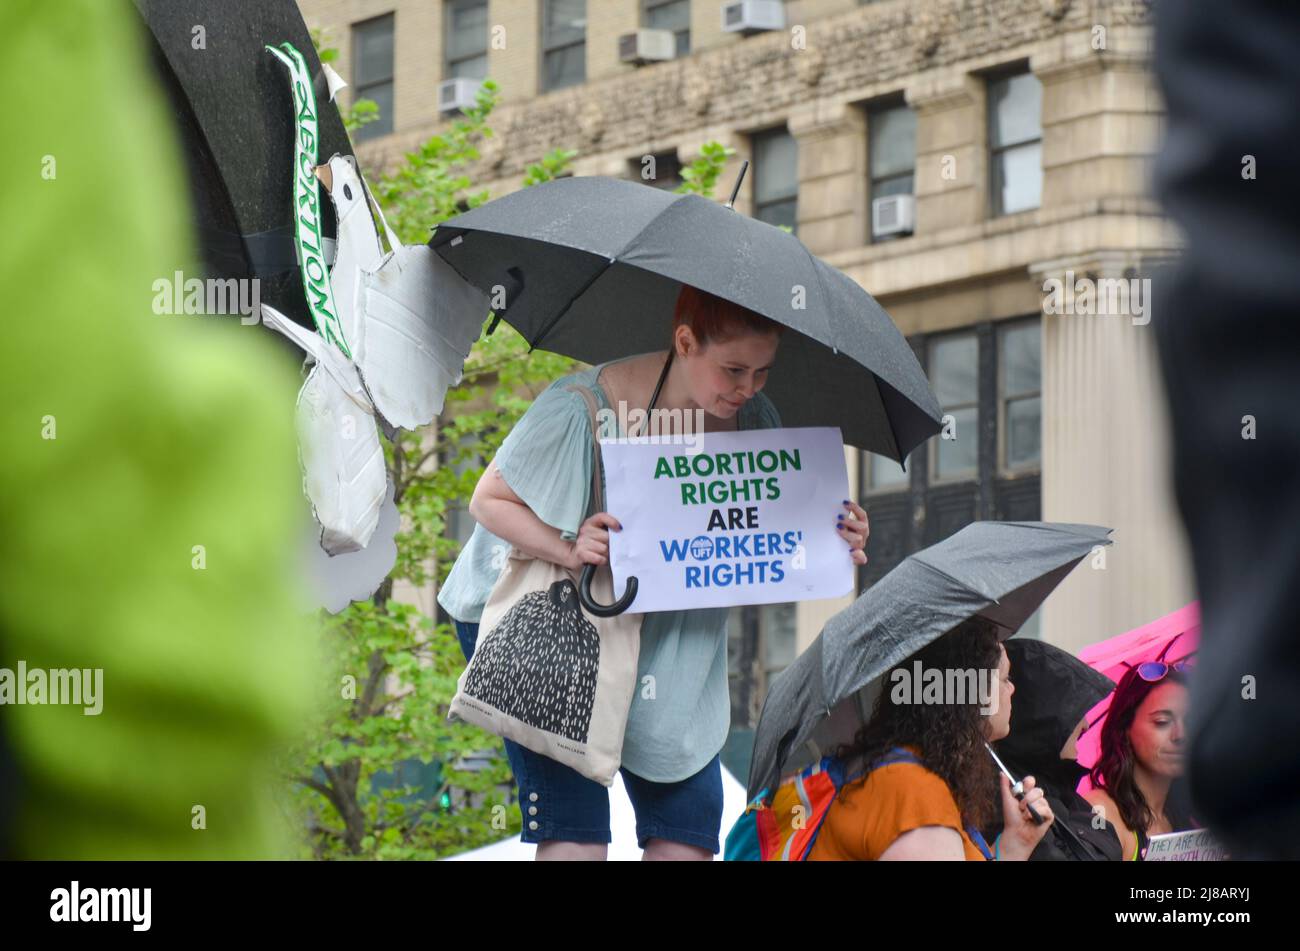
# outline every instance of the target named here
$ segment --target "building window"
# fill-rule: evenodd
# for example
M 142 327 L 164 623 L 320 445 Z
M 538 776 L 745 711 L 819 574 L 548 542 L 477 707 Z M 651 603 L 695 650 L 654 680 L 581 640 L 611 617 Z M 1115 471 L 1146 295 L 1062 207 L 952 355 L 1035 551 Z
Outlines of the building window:
M 681 165 L 676 149 L 628 160 L 629 175 L 632 179 L 648 185 L 670 191 L 674 191 L 682 184 Z
M 542 88 L 544 92 L 580 84 L 585 81 L 585 52 L 586 0 L 543 0 L 543 67 Z
M 394 126 L 394 14 L 388 14 L 353 26 L 353 83 L 355 99 L 371 99 L 378 105 L 378 119 L 359 128 L 354 134 L 358 142 L 392 133 Z
M 463 78 L 481 80 L 487 78 L 488 54 L 488 0 L 448 0 L 445 9 L 445 51 L 444 78 Z
M 998 337 L 999 465 L 1004 474 L 1040 468 L 1041 458 L 1041 330 L 1038 319 L 1028 322 L 1005 325 L 999 328 Z
M 867 588 L 910 554 L 944 539 L 974 520 L 1035 521 L 1041 518 L 1041 316 L 999 322 L 983 322 L 957 332 L 912 337 L 909 342 L 926 371 L 944 413 L 954 416 L 956 440 L 943 440 L 941 433 L 916 448 L 907 460 L 910 477 L 896 477 L 891 485 L 885 480 L 899 472 L 897 463 L 863 451 L 859 457 L 858 500 L 869 512 L 872 531 L 868 563 L 858 569 L 859 590 Z M 1038 630 L 1038 619 L 1032 619 L 1023 632 L 1032 637 Z
M 754 217 L 773 225 L 786 225 L 797 232 L 797 199 L 798 185 L 797 142 L 784 127 L 759 134 L 754 137 Z
M 991 213 L 996 216 L 1040 207 L 1042 187 L 1041 140 L 1041 111 L 1042 89 L 1040 80 L 1029 71 L 989 78 L 987 107 L 989 128 Z
M 690 0 L 642 0 L 642 24 L 648 28 L 669 30 L 674 33 L 676 44 L 676 56 L 681 57 L 690 53 Z
M 868 137 L 870 200 L 901 194 L 914 195 L 914 174 L 916 154 L 916 113 L 907 105 L 893 105 L 871 110 L 868 114 Z M 886 240 L 903 234 L 878 236 L 874 233 L 874 214 L 872 240 Z
M 944 430 L 934 441 L 935 451 L 932 455 L 931 478 L 935 482 L 973 477 L 977 473 L 979 440 L 978 344 L 974 332 L 937 337 L 929 343 L 929 376 L 945 417 Z

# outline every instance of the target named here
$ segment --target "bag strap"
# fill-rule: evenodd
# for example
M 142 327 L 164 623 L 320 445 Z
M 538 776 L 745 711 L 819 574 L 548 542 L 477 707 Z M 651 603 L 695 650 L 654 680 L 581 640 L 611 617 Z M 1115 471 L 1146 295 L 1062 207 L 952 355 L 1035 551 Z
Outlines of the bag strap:
M 595 505 L 590 514 L 604 511 L 604 498 L 602 472 L 602 462 L 597 421 L 598 410 L 595 396 L 591 388 L 578 384 L 570 384 L 565 388 L 579 392 L 587 404 L 593 440 L 593 473 L 592 498 Z M 656 404 L 672 363 L 675 350 L 670 348 L 669 355 L 661 372 L 646 412 L 645 423 L 648 427 L 649 415 Z
M 897 763 L 919 763 L 918 759 L 910 751 L 903 747 L 894 747 L 874 762 L 845 776 L 845 784 L 855 781 L 880 767 Z
M 597 420 L 597 408 L 595 395 L 588 387 L 570 383 L 566 388 L 577 392 L 582 396 L 588 407 L 592 436 L 593 469 L 592 498 L 595 507 L 590 510 L 593 514 L 604 510 L 602 467 Z

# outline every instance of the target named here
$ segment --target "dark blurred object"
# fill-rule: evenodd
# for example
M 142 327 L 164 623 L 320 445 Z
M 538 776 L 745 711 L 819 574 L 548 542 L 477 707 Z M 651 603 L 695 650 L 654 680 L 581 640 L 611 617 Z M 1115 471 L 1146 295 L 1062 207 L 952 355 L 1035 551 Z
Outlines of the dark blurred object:
M 1300 308 L 1300 192 L 1294 181 L 1300 128 L 1300 5 L 1243 0 L 1229 5 L 1166 1 L 1157 5 L 1155 67 L 1168 107 L 1167 137 L 1156 162 L 1156 193 L 1187 236 L 1186 250 L 1175 270 L 1157 287 L 1155 327 L 1173 427 L 1173 470 L 1178 503 L 1186 525 L 1203 611 L 1202 643 L 1192 691 L 1189 773 L 1196 815 L 1222 836 L 1234 858 L 1300 859 L 1300 636 L 1296 621 L 1296 598 L 1300 591 Z M 1254 678 L 1256 694 L 1247 700 L 1245 678 Z

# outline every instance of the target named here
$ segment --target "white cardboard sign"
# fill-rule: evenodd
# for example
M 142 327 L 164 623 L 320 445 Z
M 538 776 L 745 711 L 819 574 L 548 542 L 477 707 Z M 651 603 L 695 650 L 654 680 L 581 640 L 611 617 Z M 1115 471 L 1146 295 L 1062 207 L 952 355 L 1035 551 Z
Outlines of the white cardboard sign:
M 798 601 L 841 596 L 853 590 L 855 569 L 847 543 L 835 529 L 838 514 L 849 514 L 842 501 L 850 497 L 840 430 L 836 427 L 808 427 L 700 434 L 690 445 L 672 437 L 601 439 L 607 510 L 619 520 L 623 531 L 611 531 L 610 555 L 615 591 L 622 594 L 631 575 L 638 579 L 638 594 L 629 609 L 634 613 Z
M 1227 852 L 1211 832 L 1205 829 L 1198 829 L 1152 836 L 1143 857 L 1144 861 L 1223 861 L 1228 859 Z

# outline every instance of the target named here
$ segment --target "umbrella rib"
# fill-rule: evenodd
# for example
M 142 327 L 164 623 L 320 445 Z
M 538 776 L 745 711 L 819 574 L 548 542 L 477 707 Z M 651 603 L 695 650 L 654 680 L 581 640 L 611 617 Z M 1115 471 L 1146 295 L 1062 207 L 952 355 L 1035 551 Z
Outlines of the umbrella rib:
M 893 425 L 891 417 L 880 390 L 880 379 L 875 372 L 868 368 L 872 383 L 876 390 L 878 398 L 886 424 L 886 429 L 891 441 L 900 466 L 904 466 L 905 462 Z

